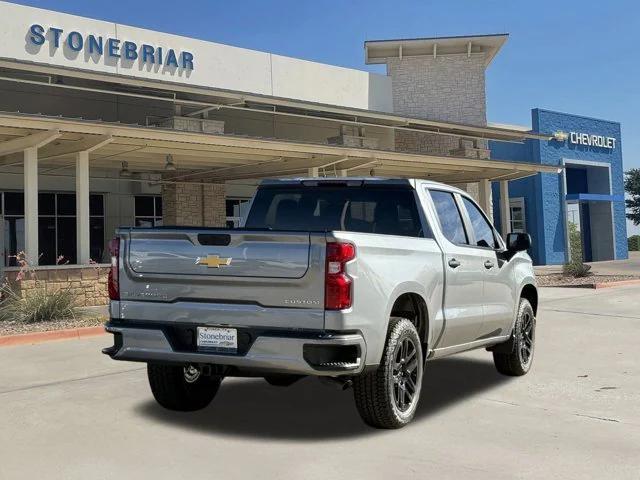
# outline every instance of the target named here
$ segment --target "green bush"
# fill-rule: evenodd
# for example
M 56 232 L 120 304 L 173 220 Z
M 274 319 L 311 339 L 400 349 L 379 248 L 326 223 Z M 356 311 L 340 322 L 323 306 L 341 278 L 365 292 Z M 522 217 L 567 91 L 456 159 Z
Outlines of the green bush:
M 582 262 L 583 260 L 582 243 L 581 234 L 577 226 L 574 222 L 568 222 L 569 232 L 569 242 L 571 263 L 578 262 Z
M 585 277 L 591 275 L 591 266 L 580 261 L 578 262 L 574 262 L 566 263 L 563 267 L 563 274 L 566 276 L 571 276 L 577 278 L 581 277 Z
M 640 251 L 640 235 L 634 235 L 628 238 L 628 250 L 631 251 Z
M 43 288 L 37 288 L 29 291 L 23 296 L 17 288 L 9 284 L 4 284 L 0 289 L 1 300 L 0 305 L 0 321 L 15 321 L 23 323 L 32 323 L 56 320 L 63 320 L 75 318 L 76 314 L 75 297 L 69 289 L 62 289 L 48 292 Z

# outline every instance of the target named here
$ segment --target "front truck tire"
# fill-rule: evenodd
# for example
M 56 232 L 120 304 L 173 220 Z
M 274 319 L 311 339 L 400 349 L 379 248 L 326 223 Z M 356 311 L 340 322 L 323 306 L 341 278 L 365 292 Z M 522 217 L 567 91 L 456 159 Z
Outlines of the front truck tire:
M 200 371 L 189 371 L 192 366 L 186 367 L 152 363 L 147 363 L 147 369 L 149 384 L 153 395 L 158 404 L 167 409 L 177 411 L 196 411 L 204 408 L 213 400 L 219 389 L 223 377 L 215 375 L 206 375 Z
M 381 363 L 375 371 L 354 378 L 354 395 L 357 408 L 364 422 L 375 428 L 392 429 L 400 428 L 408 424 L 414 416 L 418 403 L 421 389 L 424 363 L 422 353 L 421 341 L 414 325 L 407 319 L 396 317 L 391 317 Z
M 513 332 L 511 338 L 503 344 L 497 345 L 492 348 L 494 361 L 495 366 L 499 373 L 509 376 L 521 376 L 526 374 L 530 370 L 533 359 L 535 347 L 535 333 L 536 321 L 533 309 L 529 301 L 521 297 Z

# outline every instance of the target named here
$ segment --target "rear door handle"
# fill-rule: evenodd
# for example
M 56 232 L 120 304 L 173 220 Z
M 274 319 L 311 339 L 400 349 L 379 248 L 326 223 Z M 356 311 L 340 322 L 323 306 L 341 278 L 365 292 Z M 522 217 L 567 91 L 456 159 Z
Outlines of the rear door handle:
M 484 266 L 486 269 L 490 269 L 494 267 L 494 263 L 492 261 L 488 260 L 484 262 Z
M 454 258 L 448 261 L 448 265 L 452 268 L 456 268 L 460 266 L 462 264 Z

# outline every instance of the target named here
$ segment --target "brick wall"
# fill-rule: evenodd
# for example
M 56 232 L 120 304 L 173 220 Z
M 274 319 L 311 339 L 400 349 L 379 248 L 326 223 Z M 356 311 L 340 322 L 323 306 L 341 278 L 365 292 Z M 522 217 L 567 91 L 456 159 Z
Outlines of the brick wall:
M 392 78 L 392 88 L 394 112 L 410 117 L 486 126 L 485 55 L 457 55 L 440 55 L 406 56 L 402 58 L 388 58 L 387 63 L 387 72 Z M 487 158 L 489 155 L 487 143 L 481 140 L 473 142 L 472 148 L 467 148 L 468 141 L 459 137 L 398 131 L 395 137 L 395 147 L 397 151 L 419 152 L 440 155 L 449 155 L 478 158 Z M 477 199 L 477 184 L 457 185 L 464 188 Z
M 184 183 L 163 184 L 162 190 L 163 204 L 163 225 L 196 226 L 224 227 L 226 222 L 225 199 L 225 188 L 224 184 Z
M 203 202 L 203 225 L 206 226 L 222 227 L 226 226 L 225 184 L 208 184 L 202 186 Z
M 15 282 L 18 271 L 7 271 L 6 276 L 8 280 L 19 288 L 20 293 L 24 296 L 36 289 L 44 289 L 50 292 L 65 288 L 69 288 L 76 298 L 77 307 L 94 306 L 108 304 L 107 280 L 109 267 L 105 266 L 69 267 L 39 269 L 37 268 L 33 271 L 35 278 L 30 273 L 20 282 Z

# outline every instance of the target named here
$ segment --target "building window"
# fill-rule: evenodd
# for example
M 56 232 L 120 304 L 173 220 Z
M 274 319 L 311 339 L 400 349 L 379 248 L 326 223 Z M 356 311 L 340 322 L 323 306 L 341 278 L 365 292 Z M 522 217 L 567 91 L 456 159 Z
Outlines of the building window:
M 242 219 L 246 217 L 247 210 L 250 200 L 246 198 L 227 198 L 225 204 L 226 202 L 226 222 L 227 228 L 239 228 L 242 221 Z
M 40 252 L 39 265 L 53 265 L 61 263 L 77 263 L 76 238 L 76 198 L 74 193 L 55 193 L 41 192 L 38 196 L 38 239 Z M 9 266 L 16 266 L 16 254 L 25 250 L 24 229 L 24 196 L 22 192 L 2 192 L 1 197 L 1 208 L 0 213 L 4 215 L 4 236 L 5 264 Z M 102 194 L 90 194 L 90 255 L 93 260 L 102 262 L 104 254 L 104 199 Z
M 525 208 L 524 198 L 510 198 L 510 217 L 511 227 L 510 232 L 515 233 L 526 233 L 526 229 Z
M 135 227 L 149 227 L 162 226 L 163 222 L 162 213 L 162 196 L 144 195 L 135 196 L 135 211 L 134 209 L 135 223 Z

